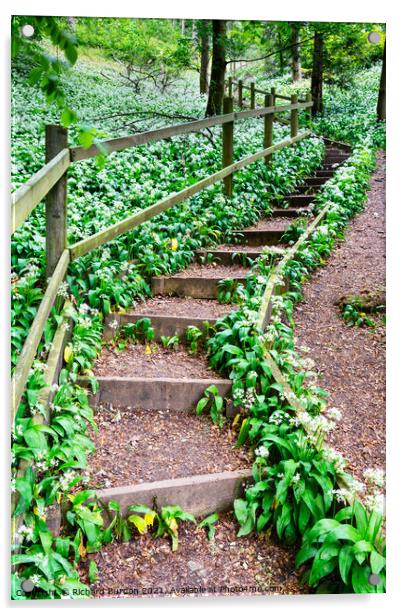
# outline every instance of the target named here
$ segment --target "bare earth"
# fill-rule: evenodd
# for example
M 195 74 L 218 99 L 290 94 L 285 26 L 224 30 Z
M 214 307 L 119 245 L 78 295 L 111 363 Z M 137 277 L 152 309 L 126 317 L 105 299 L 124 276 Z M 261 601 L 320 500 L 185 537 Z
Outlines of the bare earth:
M 230 513 L 221 515 L 216 525 L 216 534 L 213 541 L 209 541 L 204 529 L 199 529 L 192 523 L 181 523 L 179 530 L 179 549 L 172 553 L 168 538 L 153 539 L 150 535 L 137 536 L 128 543 L 115 543 L 105 546 L 101 551 L 80 562 L 81 580 L 86 581 L 90 558 L 96 561 L 99 571 L 99 581 L 90 586 L 95 597 L 156 597 L 171 596 L 184 597 L 225 595 L 306 594 L 308 589 L 302 587 L 294 570 L 294 549 L 280 546 L 262 536 L 250 535 L 246 537 L 236 538 L 237 524 Z
M 214 377 L 221 378 L 208 365 L 207 358 L 203 355 L 190 355 L 185 347 L 181 346 L 176 350 L 165 348 L 161 345 L 153 342 L 149 345 L 139 344 L 128 344 L 124 350 L 119 352 L 114 348 L 104 348 L 101 355 L 97 360 L 93 369 L 95 376 L 106 377 L 114 376 L 125 377 L 165 377 L 188 378 L 210 378 Z
M 213 424 L 209 416 L 196 416 L 195 413 L 167 410 L 162 411 L 125 408 L 103 408 L 96 408 L 95 417 L 99 430 L 98 434 L 92 435 L 97 451 L 89 457 L 91 485 L 95 487 L 111 487 L 163 480 L 202 474 L 247 469 L 251 468 L 252 462 L 245 448 L 235 448 L 237 436 L 232 432 L 228 423 L 221 429 Z
M 379 325 L 375 330 L 368 328 L 348 327 L 340 316 L 340 311 L 336 303 L 342 295 L 368 290 L 372 291 L 385 284 L 385 153 L 379 153 L 376 170 L 372 177 L 371 186 L 365 210 L 351 221 L 349 228 L 345 233 L 345 240 L 334 249 L 325 267 L 317 271 L 304 286 L 304 301 L 296 307 L 295 316 L 297 347 L 309 347 L 308 355 L 316 362 L 316 369 L 320 375 L 320 385 L 330 393 L 329 404 L 342 410 L 343 417 L 329 437 L 329 443 L 351 461 L 349 468 L 361 481 L 363 471 L 368 468 L 385 466 L 385 326 Z

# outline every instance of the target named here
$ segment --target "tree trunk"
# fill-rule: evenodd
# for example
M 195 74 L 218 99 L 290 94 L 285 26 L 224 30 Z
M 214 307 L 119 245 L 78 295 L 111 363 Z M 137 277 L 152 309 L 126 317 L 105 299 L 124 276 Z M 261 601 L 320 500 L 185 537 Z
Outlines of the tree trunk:
M 383 59 L 379 90 L 378 100 L 377 105 L 377 120 L 382 121 L 386 119 L 386 48 L 384 43 Z
M 291 31 L 292 69 L 292 78 L 293 82 L 297 82 L 301 80 L 300 52 L 300 24 L 291 24 Z
M 324 46 L 324 42 L 323 33 L 316 30 L 314 36 L 313 62 L 311 82 L 311 92 L 313 100 L 312 115 L 315 116 L 323 111 L 322 91 L 323 83 L 323 68 Z
M 200 93 L 204 94 L 208 93 L 208 75 L 209 53 L 209 34 L 208 30 L 209 20 L 201 20 L 199 24 L 199 31 L 200 53 Z
M 283 74 L 284 70 L 284 57 L 282 49 L 283 46 L 282 37 L 280 30 L 278 28 L 277 37 L 279 52 L 278 50 L 279 61 L 279 70 L 281 75 Z
M 226 34 L 226 20 L 213 20 L 212 51 L 212 61 L 210 81 L 209 94 L 206 112 L 206 116 L 221 114 L 224 94 L 224 83 L 226 64 L 225 52 Z

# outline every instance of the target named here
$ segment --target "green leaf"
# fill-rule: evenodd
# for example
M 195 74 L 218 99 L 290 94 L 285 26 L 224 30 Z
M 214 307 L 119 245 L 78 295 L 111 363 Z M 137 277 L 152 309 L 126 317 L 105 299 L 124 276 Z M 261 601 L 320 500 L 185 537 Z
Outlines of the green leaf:
M 243 419 L 236 444 L 236 447 L 239 447 L 243 445 L 247 439 L 249 432 L 250 423 L 250 419 L 248 418 L 244 418 L 246 419 Z
M 378 574 L 382 571 L 385 566 L 386 562 L 386 559 L 380 554 L 375 550 L 374 549 L 371 551 L 370 558 L 370 565 L 372 573 L 377 574 Z
M 296 556 L 295 562 L 296 568 L 299 568 L 303 563 L 312 558 L 316 556 L 317 552 L 317 548 L 308 543 L 305 543 L 298 552 Z
M 88 574 L 89 580 L 91 584 L 95 583 L 99 580 L 98 569 L 97 565 L 95 560 L 90 560 Z
M 355 543 L 361 539 L 361 537 L 357 530 L 350 524 L 341 524 L 331 532 L 328 536 L 328 540 L 333 540 L 342 539 L 349 540 Z
M 328 575 L 336 568 L 338 561 L 336 557 L 329 560 L 323 560 L 319 558 L 319 552 L 315 558 L 313 564 L 310 574 L 309 579 L 309 585 L 314 586 L 319 580 Z
M 246 522 L 248 515 L 248 504 L 245 500 L 241 499 L 236 499 L 234 502 L 234 512 L 237 519 L 240 525 L 242 525 Z
M 371 593 L 375 593 L 376 591 L 374 586 L 370 584 L 368 580 L 371 573 L 369 566 L 362 566 L 354 564 L 352 570 L 352 586 L 355 593 L 362 594 Z
M 353 547 L 349 545 L 344 545 L 339 554 L 339 569 L 342 580 L 345 585 L 349 585 L 349 572 L 354 559 Z
M 209 402 L 209 398 L 201 398 L 197 404 L 196 409 L 196 414 L 199 415 L 201 414 Z
M 340 527 L 340 523 L 333 519 L 321 519 L 315 524 L 308 534 L 308 541 L 312 542 L 320 537 L 324 535 L 324 536 L 331 532 Z

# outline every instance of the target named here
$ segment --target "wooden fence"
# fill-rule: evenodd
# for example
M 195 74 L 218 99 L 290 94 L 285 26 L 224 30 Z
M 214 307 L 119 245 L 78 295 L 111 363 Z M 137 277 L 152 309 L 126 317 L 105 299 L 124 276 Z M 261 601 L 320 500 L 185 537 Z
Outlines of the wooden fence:
M 40 202 L 46 197 L 46 275 L 49 280 L 48 285 L 22 349 L 12 381 L 12 421 L 14 421 L 47 319 L 56 298 L 60 283 L 64 280 L 69 263 L 97 247 L 125 233 L 173 206 L 184 201 L 207 187 L 223 181 L 225 195 L 231 196 L 233 188 L 232 179 L 235 172 L 261 159 L 269 166 L 273 152 L 291 145 L 308 136 L 311 131 L 298 132 L 298 114 L 302 109 L 311 112 L 312 100 L 298 101 L 297 96 L 291 96 L 289 104 L 277 105 L 276 99 L 290 99 L 278 94 L 273 90 L 269 93 L 256 89 L 254 85 L 246 86 L 239 80 L 236 84 L 228 79 L 228 95 L 224 100 L 224 114 L 104 141 L 99 148 L 95 145 L 87 149 L 80 147 L 67 148 L 67 130 L 57 125 L 46 126 L 46 165 L 12 195 L 12 233 L 16 231 Z M 72 245 L 67 245 L 67 174 L 69 166 L 74 162 L 90 158 L 105 150 L 109 153 L 219 125 L 222 125 L 222 170 L 210 175 L 187 188 L 172 194 L 143 210 L 95 234 Z M 233 162 L 233 138 L 235 122 L 251 117 L 260 117 L 264 118 L 263 149 L 237 162 Z M 273 123 L 275 116 L 290 111 L 290 137 L 273 145 Z M 242 90 L 248 87 L 252 93 L 250 110 L 233 112 L 233 89 L 236 85 L 240 110 L 244 105 Z M 259 108 L 255 106 L 256 94 L 264 94 L 264 106 Z

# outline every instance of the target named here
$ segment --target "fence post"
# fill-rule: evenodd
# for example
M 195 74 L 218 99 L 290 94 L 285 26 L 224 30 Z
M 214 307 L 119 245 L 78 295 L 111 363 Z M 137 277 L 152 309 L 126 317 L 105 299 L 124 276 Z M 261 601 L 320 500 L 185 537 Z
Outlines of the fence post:
M 291 137 L 296 137 L 298 132 L 298 110 L 296 109 L 292 109 L 291 112 Z M 291 96 L 291 104 L 297 104 L 298 102 L 298 96 L 294 94 L 292 95 Z
M 243 83 L 241 79 L 239 79 L 238 82 L 238 106 L 239 106 L 241 110 L 243 106 Z
M 311 127 L 312 113 L 312 108 L 310 107 L 306 109 L 307 119 L 307 121 L 306 122 L 308 127 Z M 311 92 L 308 92 L 306 95 L 306 102 L 312 102 L 312 96 Z
M 271 90 L 271 94 L 273 97 L 273 106 L 277 105 L 276 104 L 276 91 L 275 87 L 272 87 Z
M 223 124 L 222 141 L 223 148 L 222 155 L 222 167 L 224 168 L 233 163 L 233 140 L 234 122 L 228 122 Z M 231 197 L 233 189 L 233 176 L 232 174 L 224 178 L 224 191 L 227 197 Z M 233 97 L 225 97 L 223 103 L 223 114 L 233 113 Z
M 250 101 L 250 105 L 251 109 L 255 109 L 255 82 L 251 82 L 250 87 L 250 96 L 251 100 Z
M 232 97 L 233 83 L 233 79 L 231 75 L 228 79 L 228 97 Z
M 264 149 L 270 147 L 273 142 L 273 125 L 274 113 L 269 113 L 264 116 Z M 264 103 L 266 107 L 270 107 L 274 105 L 274 96 L 271 94 L 266 94 Z M 272 154 L 270 154 L 265 157 L 265 164 L 268 165 L 271 163 L 272 158 Z
M 66 247 L 67 239 L 67 174 L 65 173 L 57 182 L 49 192 L 46 197 L 46 274 L 47 278 L 52 275 L 62 253 Z M 52 159 L 62 150 L 68 146 L 68 134 L 67 129 L 59 125 L 46 125 L 45 136 L 45 151 L 46 163 Z

